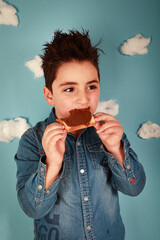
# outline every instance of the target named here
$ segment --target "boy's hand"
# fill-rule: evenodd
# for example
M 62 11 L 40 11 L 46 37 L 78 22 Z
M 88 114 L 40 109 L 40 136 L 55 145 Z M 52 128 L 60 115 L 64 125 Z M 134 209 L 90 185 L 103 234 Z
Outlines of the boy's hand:
M 112 116 L 105 113 L 96 113 L 94 116 L 96 123 L 95 128 L 97 129 L 97 133 L 105 146 L 109 152 L 113 154 L 118 158 L 119 162 L 123 165 L 124 157 L 123 149 L 122 146 L 121 141 L 123 133 L 123 129 L 122 126 L 119 121 Z M 100 123 L 101 122 L 103 123 Z
M 63 125 L 59 123 L 55 123 L 48 125 L 44 133 L 42 140 L 42 145 L 46 155 L 46 162 L 45 162 L 47 167 L 46 180 L 46 188 L 50 185 L 51 185 L 53 181 L 57 178 L 61 169 L 63 160 L 63 156 L 65 151 L 65 141 L 67 134 L 67 133 Z

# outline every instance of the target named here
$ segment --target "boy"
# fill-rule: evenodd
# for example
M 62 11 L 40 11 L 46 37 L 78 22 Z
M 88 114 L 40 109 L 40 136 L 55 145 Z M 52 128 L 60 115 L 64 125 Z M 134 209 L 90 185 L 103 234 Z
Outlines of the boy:
M 92 239 L 103 240 L 107 239 L 114 240 L 120 240 L 125 238 L 124 227 L 121 219 L 119 205 L 118 194 L 118 190 L 128 195 L 135 196 L 141 192 L 145 184 L 145 174 L 142 166 L 139 162 L 136 155 L 132 150 L 120 123 L 112 116 L 102 113 L 97 113 L 94 115 L 96 122 L 95 127 L 91 127 L 70 133 L 67 133 L 63 125 L 55 120 L 57 119 L 69 117 L 69 111 L 75 109 L 87 109 L 89 106 L 92 116 L 96 110 L 98 104 L 100 93 L 100 77 L 98 63 L 99 54 L 97 46 L 92 47 L 89 37 L 88 32 L 69 31 L 69 34 L 56 31 L 52 42 L 45 45 L 44 54 L 42 57 L 44 74 L 46 85 L 43 89 L 44 95 L 46 100 L 49 105 L 54 106 L 49 117 L 44 121 L 40 122 L 34 127 L 30 129 L 22 136 L 15 159 L 17 164 L 17 190 L 19 202 L 25 213 L 30 217 L 34 218 L 35 240 L 77 240 Z

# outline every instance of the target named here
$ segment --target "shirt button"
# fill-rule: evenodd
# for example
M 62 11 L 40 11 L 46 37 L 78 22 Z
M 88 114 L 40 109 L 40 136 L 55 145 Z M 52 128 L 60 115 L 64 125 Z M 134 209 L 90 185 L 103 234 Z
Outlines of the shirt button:
M 80 173 L 84 173 L 84 169 L 82 169 L 81 168 Z
M 91 230 L 91 226 L 87 226 L 87 230 L 90 231 Z
M 88 201 L 88 197 L 86 195 L 84 198 L 84 201 Z
M 47 190 L 46 193 L 49 194 L 50 192 L 51 191 Z
M 125 172 L 125 169 L 121 169 L 122 172 Z
M 113 155 L 112 157 L 111 155 L 111 159 L 114 159 Z
M 130 165 L 127 165 L 127 169 L 129 170 L 130 169 Z
M 44 172 L 44 170 L 45 169 L 41 168 L 41 172 Z
M 81 145 L 79 141 L 77 144 L 79 147 Z
M 38 189 L 41 190 L 42 189 L 42 185 L 38 185 Z

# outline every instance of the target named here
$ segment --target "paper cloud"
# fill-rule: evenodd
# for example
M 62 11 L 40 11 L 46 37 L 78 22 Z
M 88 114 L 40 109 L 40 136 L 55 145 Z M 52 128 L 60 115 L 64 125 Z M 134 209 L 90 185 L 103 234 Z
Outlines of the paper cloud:
M 9 120 L 0 121 L 0 141 L 5 142 L 7 143 L 11 141 L 15 138 L 21 138 L 22 134 L 29 128 L 30 128 L 30 126 L 27 122 L 26 119 L 22 118 L 18 117 L 20 118 L 17 118 Z
M 117 100 L 113 100 L 111 99 L 107 101 L 103 101 L 99 102 L 98 106 L 96 110 L 96 112 L 102 112 L 115 116 L 118 114 L 119 110 L 119 105 L 116 103 L 114 102 Z
M 37 78 L 39 78 L 43 76 L 44 74 L 43 70 L 41 66 L 42 64 L 42 60 L 40 56 L 38 55 L 37 55 L 34 57 L 35 58 L 31 60 L 26 62 L 25 65 L 26 66 L 34 73 L 34 77 Z
M 16 16 L 17 11 L 13 6 L 8 4 L 5 2 L 1 0 L 0 1 L 0 24 L 3 25 L 8 25 L 17 26 L 19 22 L 18 19 L 17 14 Z
M 150 122 L 149 120 L 148 122 L 147 122 L 143 124 L 142 125 L 138 131 L 137 133 L 140 137 L 144 139 L 155 138 L 159 138 L 160 136 L 160 126 L 158 124 Z
M 121 53 L 127 55 L 133 56 L 134 55 L 143 55 L 148 53 L 148 49 L 147 47 L 150 43 L 151 39 L 150 37 L 146 38 L 140 33 L 138 34 L 137 34 L 133 37 L 127 40 L 120 48 Z

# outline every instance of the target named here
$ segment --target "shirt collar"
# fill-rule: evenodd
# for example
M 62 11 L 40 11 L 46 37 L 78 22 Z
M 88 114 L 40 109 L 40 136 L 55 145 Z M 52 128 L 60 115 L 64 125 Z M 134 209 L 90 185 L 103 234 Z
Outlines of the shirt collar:
M 48 119 L 48 125 L 52 123 L 56 122 L 55 109 L 54 107 L 53 107 Z

